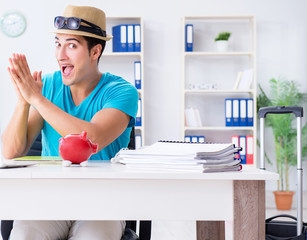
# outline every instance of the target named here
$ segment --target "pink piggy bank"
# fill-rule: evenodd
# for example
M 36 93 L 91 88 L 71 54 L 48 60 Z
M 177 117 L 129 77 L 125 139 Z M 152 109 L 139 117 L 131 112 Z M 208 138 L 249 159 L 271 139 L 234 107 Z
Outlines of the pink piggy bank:
M 97 144 L 91 142 L 89 138 L 87 138 L 87 134 L 84 130 L 81 134 L 70 134 L 63 137 L 59 139 L 59 153 L 61 157 L 63 160 L 63 165 L 65 166 L 69 166 L 72 164 L 79 164 L 82 166 L 87 166 L 88 164 L 88 160 L 92 154 L 98 153 L 97 152 L 98 147 Z

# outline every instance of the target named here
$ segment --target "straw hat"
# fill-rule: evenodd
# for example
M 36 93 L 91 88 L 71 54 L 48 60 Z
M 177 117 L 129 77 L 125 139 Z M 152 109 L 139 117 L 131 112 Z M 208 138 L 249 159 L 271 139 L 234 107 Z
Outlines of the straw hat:
M 106 31 L 106 17 L 104 12 L 98 8 L 86 6 L 78 6 L 68 5 L 65 9 L 64 14 L 63 12 L 63 17 L 75 17 L 83 19 L 89 22 L 98 26 L 103 30 Z M 69 34 L 78 35 L 96 38 L 108 41 L 109 40 L 113 38 L 113 36 L 106 34 L 106 37 L 105 37 L 84 31 L 67 29 L 56 29 L 53 33 L 58 33 Z M 81 21 L 81 25 L 87 25 L 82 22 Z

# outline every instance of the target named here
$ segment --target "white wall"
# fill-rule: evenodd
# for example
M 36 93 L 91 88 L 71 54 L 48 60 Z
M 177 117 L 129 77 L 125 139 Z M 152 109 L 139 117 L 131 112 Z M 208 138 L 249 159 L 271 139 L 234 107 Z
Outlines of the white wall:
M 104 10 L 108 16 L 140 16 L 144 18 L 145 74 L 146 81 L 145 92 L 146 98 L 145 102 L 146 114 L 145 118 L 146 124 L 146 143 L 150 144 L 160 139 L 180 139 L 181 111 L 180 107 L 181 93 L 181 81 L 182 23 L 182 16 L 221 15 L 255 15 L 257 20 L 257 70 L 258 82 L 266 88 L 268 80 L 273 77 L 283 76 L 296 80 L 301 83 L 303 93 L 307 91 L 307 47 L 305 43 L 307 36 L 307 17 L 305 12 L 307 5 L 306 0 L 257 0 L 192 0 L 188 1 L 176 0 L 167 1 L 163 0 L 149 1 L 134 0 L 130 1 L 122 0 L 77 0 L 73 1 L 61 0 L 46 1 L 30 0 L 0 0 L 0 16 L 11 10 L 19 10 L 26 16 L 28 23 L 27 31 L 20 37 L 14 39 L 6 37 L 3 33 L 0 33 L 0 77 L 1 114 L 0 119 L 3 127 L 7 124 L 14 108 L 16 97 L 7 72 L 8 58 L 14 52 L 27 54 L 31 70 L 41 70 L 45 73 L 57 70 L 57 64 L 54 57 L 54 35 L 50 32 L 53 28 L 53 17 L 62 14 L 64 7 L 68 4 L 96 6 Z M 267 143 L 270 147 L 270 139 Z

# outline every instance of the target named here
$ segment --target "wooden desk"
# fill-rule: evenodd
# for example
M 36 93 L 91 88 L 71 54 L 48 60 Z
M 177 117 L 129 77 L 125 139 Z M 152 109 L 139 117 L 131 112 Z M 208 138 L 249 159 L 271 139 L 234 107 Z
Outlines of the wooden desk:
M 40 165 L 19 169 L 0 169 L 0 219 L 59 220 L 71 219 L 86 220 L 126 220 L 130 219 L 151 220 L 197 220 L 206 222 L 198 222 L 198 239 L 204 239 L 211 234 L 215 236 L 209 239 L 223 239 L 223 221 L 233 221 L 233 239 L 237 240 L 256 239 L 254 240 L 264 239 L 265 215 L 265 180 L 277 180 L 279 175 L 267 171 L 263 171 L 245 166 L 241 172 L 215 173 L 199 173 L 166 171 L 162 172 L 147 170 L 133 170 L 121 165 L 107 163 L 91 164 L 85 168 L 77 166 L 69 167 L 63 167 L 59 165 Z

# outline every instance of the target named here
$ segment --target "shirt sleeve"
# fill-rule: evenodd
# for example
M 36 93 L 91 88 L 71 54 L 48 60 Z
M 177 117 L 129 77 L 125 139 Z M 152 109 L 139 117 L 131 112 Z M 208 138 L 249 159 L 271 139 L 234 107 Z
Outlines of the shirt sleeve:
M 111 89 L 108 94 L 108 101 L 105 103 L 103 108 L 115 108 L 120 110 L 125 113 L 131 117 L 129 122 L 128 127 L 133 127 L 135 124 L 135 120 L 138 108 L 138 93 L 135 87 L 131 85 L 131 84 L 127 82 L 127 83 L 121 85 L 113 88 L 111 86 L 110 90 Z

